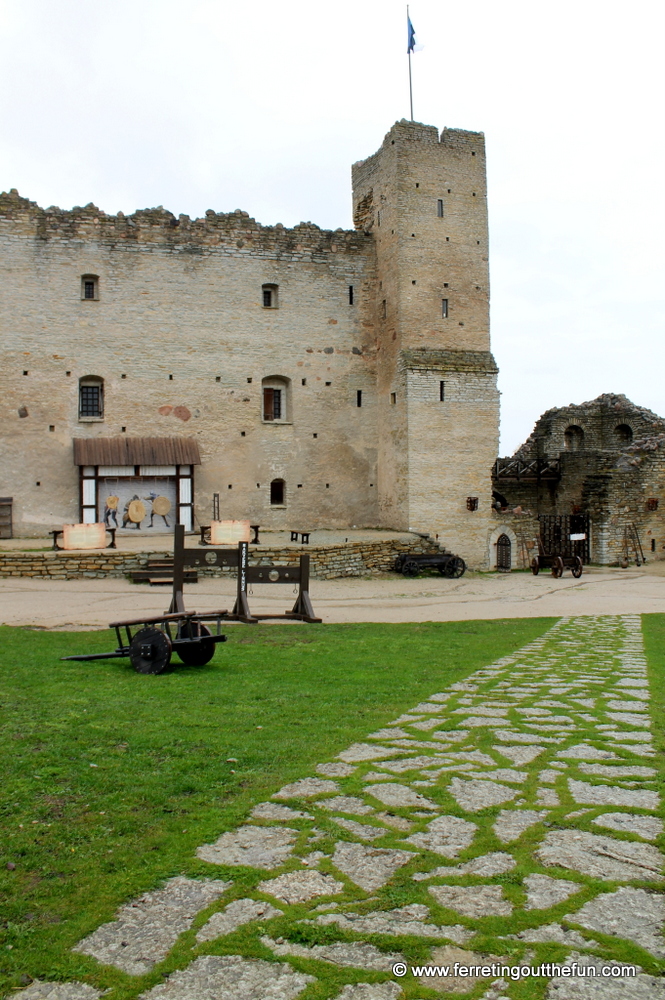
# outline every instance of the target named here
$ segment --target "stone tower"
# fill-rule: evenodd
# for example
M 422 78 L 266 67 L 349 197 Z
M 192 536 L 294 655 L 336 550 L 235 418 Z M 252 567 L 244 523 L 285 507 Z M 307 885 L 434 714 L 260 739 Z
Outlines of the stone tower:
M 491 506 L 491 471 L 498 449 L 499 411 L 496 364 L 490 352 L 488 242 L 484 134 L 445 128 L 440 137 L 437 128 L 403 120 L 390 129 L 378 153 L 352 167 L 355 227 L 374 236 L 377 259 L 376 293 L 379 503 L 380 519 L 385 526 L 437 534 L 440 541 L 477 567 L 486 564 Z

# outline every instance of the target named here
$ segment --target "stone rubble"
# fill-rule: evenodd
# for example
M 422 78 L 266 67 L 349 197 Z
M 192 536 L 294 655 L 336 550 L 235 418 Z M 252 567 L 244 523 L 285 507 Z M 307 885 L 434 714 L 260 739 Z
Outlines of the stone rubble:
M 563 879 L 556 879 L 546 875 L 535 873 L 525 877 L 524 882 L 527 892 L 527 901 L 524 909 L 546 909 L 557 905 L 572 895 L 582 890 L 585 886 Z
M 326 945 L 306 946 L 289 942 L 282 939 L 274 940 L 267 936 L 262 936 L 260 942 L 280 957 L 289 956 L 313 959 L 331 963 L 344 967 L 355 967 L 363 970 L 390 971 L 395 963 L 404 962 L 404 957 L 398 953 L 382 952 L 373 945 L 359 942 L 342 942 Z
M 295 1000 L 309 984 L 315 982 L 315 976 L 295 971 L 290 965 L 245 958 L 237 955 L 214 956 L 207 955 L 195 959 L 186 969 L 174 971 L 164 982 L 141 994 L 138 1000 Z
M 272 906 L 266 902 L 244 898 L 231 902 L 223 911 L 215 913 L 197 933 L 196 940 L 201 943 L 229 934 L 245 924 L 257 920 L 268 920 L 274 917 L 283 915 L 283 911 Z
M 570 917 L 572 921 L 590 930 L 619 937 L 634 942 L 658 958 L 665 958 L 665 942 L 663 938 L 663 926 L 665 922 L 665 897 L 630 887 L 621 887 L 614 893 L 602 894 L 589 901 L 578 911 Z
M 472 886 L 468 887 L 454 886 L 430 886 L 428 891 L 441 906 L 454 910 L 467 917 L 476 918 L 487 916 L 506 916 L 512 914 L 513 906 L 509 901 L 503 898 L 502 886 Z
M 310 900 L 314 898 L 326 895 L 335 895 L 341 893 L 344 888 L 343 884 L 331 877 L 314 870 L 302 871 L 302 870 L 284 874 L 273 879 L 265 880 L 258 884 L 258 891 L 271 895 L 285 903 L 291 904 Z
M 132 976 L 140 976 L 150 971 L 154 965 L 165 958 L 181 933 L 190 927 L 197 913 L 217 900 L 232 883 L 219 880 L 194 880 L 179 876 L 167 881 L 163 889 L 147 893 L 133 902 L 121 907 L 115 920 L 102 925 L 74 947 L 73 951 L 93 957 L 102 964 L 111 965 Z
M 348 913 L 344 914 L 338 913 L 317 916 L 316 923 L 323 926 L 334 924 L 345 930 L 356 933 L 396 935 L 409 934 L 419 937 L 447 938 L 461 944 L 465 943 L 474 933 L 459 925 L 441 926 L 425 922 L 430 916 L 429 908 L 421 904 L 412 904 L 387 912 L 378 911 L 366 914 Z
M 337 842 L 332 861 L 334 866 L 360 887 L 369 892 L 373 892 L 388 882 L 397 869 L 411 862 L 417 856 L 408 851 L 367 847 L 363 845 L 344 842 Z
M 248 826 L 244 826 L 233 832 L 224 833 L 214 844 L 205 844 L 197 849 L 197 857 L 212 864 L 272 869 L 284 862 L 292 854 L 292 846 L 299 832 L 287 827 L 278 828 Z

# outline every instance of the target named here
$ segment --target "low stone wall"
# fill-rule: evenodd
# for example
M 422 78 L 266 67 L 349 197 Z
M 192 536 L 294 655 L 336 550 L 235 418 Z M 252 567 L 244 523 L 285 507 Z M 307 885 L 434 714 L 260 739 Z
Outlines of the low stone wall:
M 324 579 L 380 573 L 390 571 L 397 556 L 404 553 L 422 553 L 440 551 L 440 547 L 433 540 L 415 540 L 411 541 L 353 542 L 329 546 L 274 547 L 250 546 L 250 565 L 273 564 L 297 565 L 302 551 L 310 555 L 311 576 L 317 579 Z M 0 578 L 25 577 L 52 579 L 119 578 L 126 576 L 134 570 L 145 569 L 149 559 L 169 558 L 173 552 L 125 552 L 114 550 L 73 552 L 54 551 L 46 552 L 0 552 Z M 209 577 L 234 574 L 220 568 L 203 565 L 197 568 L 199 575 Z M 206 547 L 196 548 L 205 558 Z

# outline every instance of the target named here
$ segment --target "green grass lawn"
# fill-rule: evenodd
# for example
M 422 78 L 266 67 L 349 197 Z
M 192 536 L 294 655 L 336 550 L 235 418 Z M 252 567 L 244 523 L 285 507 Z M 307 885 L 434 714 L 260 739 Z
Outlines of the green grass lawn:
M 396 625 L 233 626 L 211 663 L 201 668 L 178 667 L 167 675 L 137 675 L 125 661 L 60 662 L 61 655 L 114 648 L 112 633 L 53 633 L 4 627 L 0 631 L 2 779 L 0 783 L 0 813 L 3 832 L 0 865 L 0 993 L 20 985 L 21 977 L 70 978 L 90 972 L 91 960 L 70 953 L 73 943 L 113 916 L 117 906 L 175 874 L 210 875 L 210 868 L 196 859 L 195 848 L 238 824 L 252 807 L 287 781 L 297 778 L 436 690 L 535 638 L 551 624 L 549 618 L 501 621 Z

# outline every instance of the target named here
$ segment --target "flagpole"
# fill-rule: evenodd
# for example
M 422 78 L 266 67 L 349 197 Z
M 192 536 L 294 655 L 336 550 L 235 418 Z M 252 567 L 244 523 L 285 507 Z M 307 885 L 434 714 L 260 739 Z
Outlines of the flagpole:
M 411 60 L 411 51 L 409 47 L 408 54 L 409 78 L 410 108 L 411 120 L 412 122 L 414 120 L 413 107 L 412 81 Z M 407 24 L 410 24 L 409 11 L 409 5 L 407 5 Z

